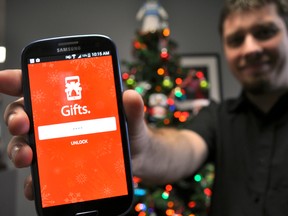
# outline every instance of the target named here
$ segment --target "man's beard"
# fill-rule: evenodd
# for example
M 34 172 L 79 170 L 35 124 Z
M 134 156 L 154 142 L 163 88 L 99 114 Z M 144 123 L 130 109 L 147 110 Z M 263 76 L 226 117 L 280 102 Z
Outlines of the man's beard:
M 246 92 L 251 94 L 254 95 L 261 95 L 269 93 L 271 93 L 273 90 L 269 81 L 265 80 L 257 80 L 255 83 L 255 81 L 252 83 L 247 83 L 243 84 L 243 88 Z

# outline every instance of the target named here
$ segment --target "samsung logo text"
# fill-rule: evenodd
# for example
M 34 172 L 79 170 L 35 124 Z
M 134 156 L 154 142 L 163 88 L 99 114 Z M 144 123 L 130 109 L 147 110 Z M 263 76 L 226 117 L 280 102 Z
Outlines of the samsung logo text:
M 81 47 L 79 46 L 72 46 L 74 47 L 69 47 L 57 48 L 57 53 L 66 52 L 73 51 L 77 51 L 81 50 Z

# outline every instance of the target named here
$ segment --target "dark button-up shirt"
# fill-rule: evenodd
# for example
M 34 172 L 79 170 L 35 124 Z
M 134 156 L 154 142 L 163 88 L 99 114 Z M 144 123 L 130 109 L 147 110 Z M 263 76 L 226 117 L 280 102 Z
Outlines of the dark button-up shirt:
M 242 94 L 239 98 L 225 101 L 219 105 L 213 103 L 202 110 L 189 126 L 189 128 L 195 131 L 203 137 L 208 145 L 209 149 L 209 159 L 213 161 L 215 165 L 215 177 L 210 215 L 215 216 L 288 216 L 288 94 L 283 96 L 273 107 L 270 112 L 265 114 L 258 109 Z

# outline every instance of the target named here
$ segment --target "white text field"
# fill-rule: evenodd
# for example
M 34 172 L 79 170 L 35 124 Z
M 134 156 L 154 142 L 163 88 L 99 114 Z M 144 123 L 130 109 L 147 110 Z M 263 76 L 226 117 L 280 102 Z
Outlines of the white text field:
M 85 135 L 89 134 L 105 132 L 114 131 L 116 130 L 116 121 L 115 117 L 107 117 L 109 118 L 104 118 L 96 119 L 81 121 L 65 123 L 56 124 L 41 126 L 38 127 L 38 130 L 39 140 L 46 140 L 50 139 L 67 137 L 81 135 Z

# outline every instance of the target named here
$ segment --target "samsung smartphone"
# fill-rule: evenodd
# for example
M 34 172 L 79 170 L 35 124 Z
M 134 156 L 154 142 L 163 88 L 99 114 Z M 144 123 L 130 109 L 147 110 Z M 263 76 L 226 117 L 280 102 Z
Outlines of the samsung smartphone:
M 23 84 L 25 107 L 31 122 L 29 137 L 29 141 L 34 152 L 34 159 L 31 167 L 35 192 L 36 209 L 40 216 L 95 216 L 108 216 L 121 215 L 127 212 L 132 203 L 133 191 L 132 177 L 130 165 L 130 155 L 126 123 L 122 103 L 122 93 L 121 78 L 115 45 L 108 37 L 100 35 L 84 35 L 47 39 L 34 42 L 26 47 L 23 51 L 22 56 Z

